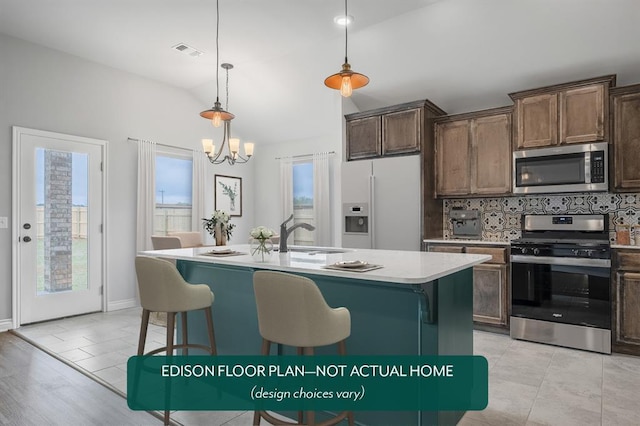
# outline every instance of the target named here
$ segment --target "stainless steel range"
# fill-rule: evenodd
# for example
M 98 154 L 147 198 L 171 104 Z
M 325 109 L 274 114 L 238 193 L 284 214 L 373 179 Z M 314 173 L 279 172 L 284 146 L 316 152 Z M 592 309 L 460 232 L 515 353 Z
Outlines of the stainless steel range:
M 510 334 L 512 338 L 528 340 L 611 354 L 611 302 L 610 279 L 611 255 L 608 231 L 608 215 L 522 215 L 522 238 L 511 243 L 512 276 L 511 299 L 512 304 Z

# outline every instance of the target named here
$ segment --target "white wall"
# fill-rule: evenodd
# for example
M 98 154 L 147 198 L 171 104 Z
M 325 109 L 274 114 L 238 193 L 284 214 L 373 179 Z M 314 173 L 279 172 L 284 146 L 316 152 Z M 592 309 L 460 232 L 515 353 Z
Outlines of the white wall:
M 12 125 L 107 140 L 109 160 L 107 166 L 108 180 L 108 226 L 106 230 L 108 241 L 108 298 L 111 305 L 116 306 L 135 299 L 136 295 L 133 261 L 135 254 L 136 169 L 137 165 L 136 143 L 127 142 L 127 137 L 148 139 L 156 142 L 195 149 L 200 148 L 200 139 L 211 135 L 211 125 L 199 116 L 200 111 L 207 108 L 186 91 L 0 34 L 0 162 L 0 215 L 9 217 L 10 229 L 0 229 L 0 321 L 11 318 L 11 228 L 13 224 L 11 214 L 11 163 Z M 240 242 L 239 235 L 247 235 L 253 223 L 253 167 L 251 162 L 245 165 L 229 166 L 211 166 L 208 182 L 213 182 L 214 173 L 243 177 L 243 216 L 232 220 L 238 225 L 231 242 Z M 213 187 L 212 183 L 209 204 L 212 210 Z
M 343 147 L 341 101 L 339 93 L 335 92 L 332 115 L 334 119 L 330 125 L 326 126 L 324 135 L 311 139 L 267 145 L 255 157 L 255 174 L 256 178 L 255 187 L 255 221 L 254 226 L 261 225 L 267 226 L 279 233 L 279 226 L 285 218 L 282 215 L 280 204 L 279 161 L 277 157 L 301 155 L 332 151 L 336 153 L 332 158 L 331 200 L 332 204 L 333 245 L 339 246 L 341 242 L 341 194 L 340 175 Z

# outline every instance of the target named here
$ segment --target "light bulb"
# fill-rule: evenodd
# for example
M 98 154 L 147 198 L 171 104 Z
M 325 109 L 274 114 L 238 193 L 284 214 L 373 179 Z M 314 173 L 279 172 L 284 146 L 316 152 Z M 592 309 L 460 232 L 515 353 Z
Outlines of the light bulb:
M 239 151 L 240 139 L 236 138 L 230 138 L 229 141 L 229 147 L 231 152 L 235 154 L 236 153 Z
M 212 139 L 202 139 L 202 144 L 204 152 L 208 154 L 214 152 L 214 148 L 213 141 Z
M 340 88 L 340 92 L 343 97 L 350 97 L 352 94 L 353 90 L 351 82 L 351 77 L 350 75 L 346 75 L 342 77 L 342 83 Z
M 216 127 L 216 128 L 221 126 L 222 119 L 221 118 L 221 113 L 219 112 L 215 112 L 213 113 L 212 122 L 213 126 Z
M 245 154 L 246 156 L 250 157 L 253 155 L 254 149 L 254 143 L 250 142 L 248 142 L 244 144 Z

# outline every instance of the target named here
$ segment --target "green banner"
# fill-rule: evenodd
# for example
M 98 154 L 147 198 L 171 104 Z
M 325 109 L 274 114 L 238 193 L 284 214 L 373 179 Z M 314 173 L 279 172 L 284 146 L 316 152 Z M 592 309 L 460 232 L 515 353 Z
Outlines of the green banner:
M 136 410 L 349 410 L 357 411 L 378 410 L 390 411 L 403 410 L 483 410 L 488 404 L 488 360 L 480 356 L 233 356 L 133 356 L 127 362 L 127 397 L 129 408 Z

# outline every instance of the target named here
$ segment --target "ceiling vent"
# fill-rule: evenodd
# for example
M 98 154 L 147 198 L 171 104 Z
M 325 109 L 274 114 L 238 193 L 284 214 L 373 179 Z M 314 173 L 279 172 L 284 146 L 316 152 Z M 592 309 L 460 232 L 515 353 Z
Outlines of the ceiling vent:
M 183 43 L 179 43 L 179 44 L 172 46 L 172 49 L 176 50 L 185 54 L 192 57 L 198 57 L 203 55 L 204 53 L 188 45 Z

